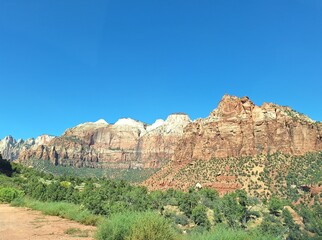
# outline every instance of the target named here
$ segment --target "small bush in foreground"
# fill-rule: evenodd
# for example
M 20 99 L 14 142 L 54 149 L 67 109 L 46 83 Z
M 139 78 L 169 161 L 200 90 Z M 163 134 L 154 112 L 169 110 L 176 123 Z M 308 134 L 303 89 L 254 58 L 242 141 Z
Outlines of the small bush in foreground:
M 23 196 L 23 192 L 14 188 L 7 187 L 5 188 L 0 188 L 0 202 L 9 203 L 13 201 L 15 199 Z
M 139 213 L 135 212 L 126 212 L 124 213 L 120 213 L 112 215 L 110 218 L 101 223 L 99 227 L 97 232 L 96 237 L 99 240 L 122 240 L 126 237 L 130 235 L 131 229 L 133 225 L 138 218 Z
M 212 240 L 216 239 L 225 240 L 276 240 L 279 238 L 275 238 L 269 235 L 262 234 L 255 232 L 246 232 L 240 229 L 232 229 L 220 224 L 219 224 L 215 226 L 215 228 L 210 231 L 194 232 L 190 234 L 186 237 L 186 240 Z
M 158 214 L 153 212 L 127 212 L 113 215 L 107 220 L 100 225 L 96 235 L 97 240 L 121 240 L 125 239 L 130 240 L 152 239 L 157 240 L 169 240 L 176 239 L 176 235 L 174 230 L 171 225 L 168 221 Z
M 148 239 L 161 240 L 172 240 L 177 239 L 173 228 L 172 228 L 170 223 L 164 218 L 156 213 L 152 212 L 147 212 L 140 215 L 138 221 L 136 221 L 132 229 L 131 234 L 127 239 L 134 240 L 144 240 Z

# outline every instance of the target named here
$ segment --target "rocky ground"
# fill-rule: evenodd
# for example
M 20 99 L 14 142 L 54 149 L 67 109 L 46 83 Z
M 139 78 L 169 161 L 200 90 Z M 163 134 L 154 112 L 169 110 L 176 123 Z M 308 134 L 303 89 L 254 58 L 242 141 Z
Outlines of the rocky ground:
M 39 212 L 25 208 L 12 207 L 6 204 L 0 204 L 0 240 L 66 240 L 71 239 L 75 240 L 79 239 L 86 240 L 93 239 L 93 234 L 95 230 L 95 227 L 89 226 L 85 226 L 75 222 L 57 217 L 53 216 L 46 216 Z

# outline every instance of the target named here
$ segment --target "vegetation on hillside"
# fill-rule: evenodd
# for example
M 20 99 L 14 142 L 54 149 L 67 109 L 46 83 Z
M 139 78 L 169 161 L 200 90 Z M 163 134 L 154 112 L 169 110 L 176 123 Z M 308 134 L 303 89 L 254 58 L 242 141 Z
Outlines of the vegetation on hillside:
M 28 165 L 37 170 L 55 175 L 56 176 L 69 176 L 87 178 L 107 178 L 117 180 L 124 180 L 128 182 L 135 183 L 141 182 L 145 180 L 160 169 L 131 169 L 105 168 L 107 167 L 101 168 L 93 168 L 79 167 L 56 165 L 52 164 L 49 160 L 29 160 L 24 163 Z
M 320 189 L 322 182 L 322 152 L 312 153 L 308 153 L 303 156 L 294 156 L 278 153 L 263 155 L 252 157 L 216 159 L 212 159 L 208 161 L 195 161 L 181 169 L 174 177 L 174 181 L 188 183 L 192 185 L 199 183 L 206 186 L 208 183 L 215 182 L 225 184 L 237 184 L 243 189 L 251 195 L 263 199 L 269 199 L 272 195 L 276 195 L 282 198 L 286 198 L 294 202 L 301 201 L 305 204 L 310 202 L 312 198 L 321 199 L 318 193 L 310 190 Z
M 113 180 L 106 178 L 82 178 L 69 175 L 62 176 L 50 174 L 5 161 L 0 158 L 0 202 L 10 202 L 17 206 L 25 206 L 40 210 L 47 214 L 55 215 L 76 220 L 85 224 L 98 225 L 97 239 L 217 239 L 219 235 L 221 239 L 319 239 L 322 235 L 322 207 L 318 200 L 308 204 L 304 202 L 293 205 L 292 200 L 278 195 L 269 198 L 257 196 L 249 196 L 245 190 L 238 190 L 221 197 L 216 190 L 208 188 L 190 188 L 187 192 L 171 189 L 164 191 L 156 191 L 148 192 L 145 187 L 132 185 L 123 180 Z

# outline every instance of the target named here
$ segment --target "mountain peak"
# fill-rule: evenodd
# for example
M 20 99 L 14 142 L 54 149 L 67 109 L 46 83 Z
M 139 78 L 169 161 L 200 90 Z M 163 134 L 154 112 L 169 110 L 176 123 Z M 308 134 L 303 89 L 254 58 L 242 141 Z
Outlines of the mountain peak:
M 131 126 L 136 127 L 140 126 L 140 127 L 144 125 L 143 122 L 138 121 L 131 118 L 122 118 L 118 120 L 114 125 L 115 126 Z
M 103 124 L 108 125 L 108 121 L 107 123 L 104 119 L 100 119 L 97 121 L 93 123 L 96 124 Z

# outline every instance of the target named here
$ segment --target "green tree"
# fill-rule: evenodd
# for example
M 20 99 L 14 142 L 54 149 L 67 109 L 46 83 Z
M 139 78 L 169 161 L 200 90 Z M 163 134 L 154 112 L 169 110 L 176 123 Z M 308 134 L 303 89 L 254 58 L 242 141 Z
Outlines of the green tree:
M 271 213 L 275 215 L 278 215 L 281 211 L 283 207 L 283 202 L 279 199 L 276 197 L 272 197 L 269 202 L 268 207 L 268 208 L 270 212 Z
M 207 210 L 205 206 L 198 204 L 192 211 L 192 218 L 195 223 L 199 226 L 205 227 L 205 228 L 209 229 L 210 227 L 210 223 L 207 216 Z
M 235 193 L 231 193 L 225 195 L 222 200 L 222 211 L 225 219 L 228 225 L 233 228 L 239 227 L 241 224 L 242 217 L 244 216 L 245 212 L 245 207 L 240 204 L 237 199 L 237 195 Z
M 283 235 L 288 231 L 276 217 L 269 215 L 265 215 L 263 220 L 259 227 L 262 233 L 270 235 L 276 237 L 282 238 Z
M 192 211 L 197 205 L 198 203 L 199 198 L 197 193 L 195 192 L 188 192 L 190 193 L 186 193 L 177 201 L 179 202 L 179 206 L 180 210 L 184 212 L 188 217 L 191 217 Z

